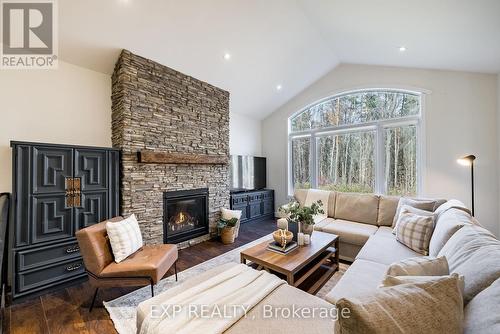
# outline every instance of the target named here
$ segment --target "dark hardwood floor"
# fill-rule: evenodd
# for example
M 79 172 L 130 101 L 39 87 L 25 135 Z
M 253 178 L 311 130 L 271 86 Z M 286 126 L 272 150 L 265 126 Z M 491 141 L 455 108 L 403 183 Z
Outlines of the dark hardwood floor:
M 4 333 L 22 334 L 31 333 L 48 333 L 52 334 L 67 333 L 116 333 L 112 322 L 107 312 L 100 302 L 104 300 L 111 300 L 135 289 L 119 288 L 100 290 L 97 305 L 91 313 L 88 312 L 88 306 L 92 297 L 93 291 L 87 281 L 65 288 L 51 291 L 39 296 L 11 305 L 6 309 L 5 320 L 3 325 Z M 258 222 L 250 222 L 241 226 L 239 236 L 235 243 L 230 245 L 224 245 L 215 239 L 201 243 L 180 251 L 177 267 L 179 272 L 259 238 L 270 233 L 276 229 L 275 219 Z M 166 275 L 173 275 L 173 270 Z

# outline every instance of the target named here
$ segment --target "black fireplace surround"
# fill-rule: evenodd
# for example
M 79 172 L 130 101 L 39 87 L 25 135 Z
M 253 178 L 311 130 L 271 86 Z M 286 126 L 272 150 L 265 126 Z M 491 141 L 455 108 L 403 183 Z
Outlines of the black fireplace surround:
M 202 188 L 201 189 L 174 191 L 164 192 L 163 199 L 164 212 L 163 215 L 163 235 L 164 243 L 178 243 L 204 235 L 209 233 L 208 205 L 208 188 Z

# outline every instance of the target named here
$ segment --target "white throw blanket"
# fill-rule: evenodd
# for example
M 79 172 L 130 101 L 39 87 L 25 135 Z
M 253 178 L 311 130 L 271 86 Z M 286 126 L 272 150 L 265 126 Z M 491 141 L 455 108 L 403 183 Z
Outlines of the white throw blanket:
M 328 217 L 328 206 L 330 191 L 327 191 L 315 189 L 310 189 L 307 191 L 306 200 L 305 198 L 304 206 L 309 207 L 315 202 L 319 201 L 320 199 L 323 205 L 321 208 L 322 208 L 324 212 L 324 214 L 319 214 L 314 216 L 314 223 L 318 223 Z
M 161 295 L 157 295 L 158 303 L 154 305 L 156 311 L 149 313 L 138 332 L 142 334 L 159 334 L 170 333 L 209 334 L 221 333 L 225 331 L 268 295 L 285 282 L 277 277 L 265 271 L 258 271 L 240 263 L 239 265 L 219 274 L 200 284 L 186 290 L 167 300 L 162 300 Z M 158 315 L 159 308 L 169 311 Z M 221 316 L 217 311 L 225 311 Z

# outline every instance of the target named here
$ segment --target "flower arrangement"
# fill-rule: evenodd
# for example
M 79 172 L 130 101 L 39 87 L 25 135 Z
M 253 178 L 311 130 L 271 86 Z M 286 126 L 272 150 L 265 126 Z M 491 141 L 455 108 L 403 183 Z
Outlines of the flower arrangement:
M 293 201 L 284 206 L 280 207 L 279 211 L 287 215 L 288 222 L 299 224 L 300 223 L 310 225 L 314 225 L 314 216 L 320 214 L 324 214 L 324 210 L 321 208 L 323 204 L 321 200 L 319 200 L 313 203 L 309 207 L 305 206 L 301 206 L 297 201 Z

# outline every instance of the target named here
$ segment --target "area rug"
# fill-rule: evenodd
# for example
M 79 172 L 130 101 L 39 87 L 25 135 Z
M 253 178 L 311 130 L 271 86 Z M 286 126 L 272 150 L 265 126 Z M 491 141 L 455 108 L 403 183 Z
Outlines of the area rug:
M 111 318 L 118 333 L 121 334 L 136 334 L 136 307 L 143 301 L 151 298 L 150 286 L 146 286 L 111 301 L 103 303 Z M 263 241 L 272 239 L 272 235 L 268 235 L 253 241 L 233 250 L 227 252 L 209 260 L 178 273 L 178 282 L 176 282 L 174 276 L 170 276 L 160 281 L 155 287 L 155 295 L 156 295 L 184 281 L 205 271 L 220 265 L 231 262 L 240 263 L 240 252 L 245 249 L 253 246 Z M 316 295 L 322 299 L 329 292 L 338 281 L 348 267 L 348 265 L 341 263 L 340 270 L 335 273 Z

